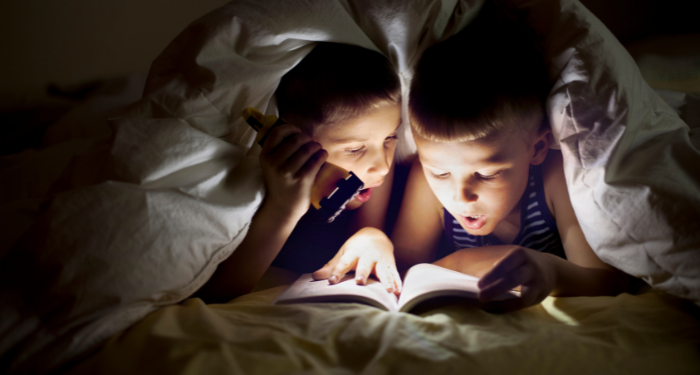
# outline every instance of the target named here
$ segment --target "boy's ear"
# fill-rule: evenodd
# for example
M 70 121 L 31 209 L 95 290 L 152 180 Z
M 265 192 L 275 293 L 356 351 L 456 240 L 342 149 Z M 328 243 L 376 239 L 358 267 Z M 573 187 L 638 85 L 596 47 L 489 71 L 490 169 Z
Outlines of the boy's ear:
M 551 140 L 552 134 L 550 129 L 545 129 L 538 132 L 537 136 L 533 140 L 530 152 L 532 156 L 531 159 L 530 164 L 535 165 L 539 165 L 544 162 L 548 152 Z

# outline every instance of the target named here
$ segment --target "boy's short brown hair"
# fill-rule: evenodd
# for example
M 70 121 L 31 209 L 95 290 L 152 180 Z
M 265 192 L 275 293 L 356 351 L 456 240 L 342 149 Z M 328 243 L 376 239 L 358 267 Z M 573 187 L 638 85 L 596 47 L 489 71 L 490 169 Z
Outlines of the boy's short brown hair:
M 485 138 L 504 129 L 520 129 L 530 131 L 541 126 L 543 118 L 543 104 L 549 89 L 548 74 L 533 37 L 527 30 L 518 26 L 515 20 L 487 1 L 479 16 L 466 28 L 458 34 L 427 49 L 419 62 L 412 82 L 409 103 L 412 128 L 420 137 L 439 142 L 454 142 Z
M 320 42 L 301 62 L 283 77 L 276 91 L 280 118 L 300 128 L 309 135 L 320 125 L 331 125 L 338 124 L 364 114 L 374 109 L 386 105 L 399 103 L 401 99 L 401 84 L 395 68 L 387 58 L 378 52 L 352 45 L 327 42 Z

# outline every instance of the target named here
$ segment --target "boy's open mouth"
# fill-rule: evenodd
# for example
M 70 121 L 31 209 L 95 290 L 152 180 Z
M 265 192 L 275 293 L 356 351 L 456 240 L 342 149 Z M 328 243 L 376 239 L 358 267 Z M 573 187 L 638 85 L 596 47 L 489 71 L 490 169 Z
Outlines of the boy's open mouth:
M 467 228 L 476 230 L 480 229 L 484 226 L 486 217 L 486 215 L 471 215 L 469 216 L 461 216 L 465 225 Z
M 363 189 L 356 195 L 355 199 L 360 202 L 363 203 L 369 200 L 371 197 L 372 192 L 374 188 L 370 186 L 370 188 Z

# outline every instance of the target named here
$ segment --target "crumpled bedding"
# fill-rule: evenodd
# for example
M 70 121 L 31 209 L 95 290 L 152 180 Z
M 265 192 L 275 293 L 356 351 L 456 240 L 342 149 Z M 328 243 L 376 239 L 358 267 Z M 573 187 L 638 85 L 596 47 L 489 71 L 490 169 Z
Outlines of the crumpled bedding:
M 58 145 L 74 156 L 69 163 L 62 159 L 51 175 L 61 175 L 56 184 L 42 184 L 51 198 L 26 234 L 0 261 L 0 369 L 19 373 L 44 372 L 74 363 L 115 334 L 157 310 L 184 300 L 210 277 L 218 263 L 228 257 L 245 235 L 250 219 L 265 195 L 255 150 L 251 145 L 255 134 L 240 118 L 240 110 L 251 105 L 268 114 L 275 114 L 274 90 L 280 77 L 306 55 L 317 40 L 356 44 L 383 52 L 399 68 L 405 95 L 413 64 L 427 46 L 460 30 L 479 11 L 481 0 L 419 0 L 407 1 L 347 0 L 283 1 L 236 0 L 194 22 L 175 39 L 153 63 L 142 99 L 110 122 L 113 138 L 70 140 Z M 602 24 L 576 0 L 512 0 L 513 4 L 527 12 L 528 21 L 539 35 L 555 86 L 548 102 L 548 115 L 564 157 L 566 177 L 575 211 L 588 240 L 600 258 L 662 291 L 700 302 L 700 219 L 700 184 L 697 128 L 692 129 L 646 85 L 629 55 Z M 1 198 L 14 210 L 2 220 L 15 220 L 26 206 L 10 194 Z M 404 115 L 402 155 L 412 152 L 410 136 Z
M 407 2 L 345 1 L 276 1 L 237 0 L 193 22 L 154 61 L 145 86 L 143 98 L 110 122 L 111 138 L 80 140 L 78 149 L 63 150 L 73 157 L 68 164 L 61 160 L 60 178 L 53 184 L 47 184 L 50 200 L 44 201 L 41 216 L 0 262 L 0 370 L 18 373 L 45 372 L 66 366 L 92 351 L 112 335 L 134 323 L 156 309 L 182 301 L 204 284 L 220 262 L 228 257 L 245 236 L 250 221 L 265 194 L 255 148 L 251 150 L 254 132 L 239 116 L 243 108 L 252 106 L 268 114 L 275 113 L 273 94 L 280 77 L 302 59 L 319 40 L 350 43 L 381 51 L 404 73 L 422 48 L 455 32 L 479 10 L 480 2 L 423 0 Z M 19 206 L 8 215 L 18 217 L 25 206 Z
M 443 374 L 449 373 L 516 374 L 697 374 L 700 370 L 700 322 L 691 315 L 698 314 L 697 307 L 689 302 L 652 292 L 637 296 L 556 298 L 548 297 L 542 304 L 515 313 L 495 315 L 476 308 L 452 305 L 417 315 L 385 312 L 372 307 L 356 304 L 313 304 L 270 306 L 271 302 L 285 287 L 279 287 L 247 295 L 223 305 L 204 305 L 200 299 L 188 299 L 181 304 L 164 308 L 151 314 L 134 326 L 112 338 L 101 351 L 70 374 L 120 374 L 129 373 L 174 374 L 226 373 L 269 374 L 311 373 L 318 374 Z
M 601 23 L 577 1 L 544 1 L 529 4 L 522 2 L 524 8 L 529 10 L 529 21 L 543 38 L 542 45 L 557 77 L 547 102 L 547 110 L 554 134 L 561 147 L 568 190 L 575 213 L 588 242 L 602 260 L 629 274 L 641 278 L 654 288 L 700 303 L 700 171 L 696 166 L 700 158 L 700 132 L 697 127 L 691 128 L 645 82 L 632 58 Z

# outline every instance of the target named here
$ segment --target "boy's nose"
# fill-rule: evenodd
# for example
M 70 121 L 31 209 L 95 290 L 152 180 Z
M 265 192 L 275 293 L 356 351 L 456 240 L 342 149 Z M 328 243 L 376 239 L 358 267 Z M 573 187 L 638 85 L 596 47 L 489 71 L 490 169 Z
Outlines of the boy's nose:
M 465 203 L 472 203 L 477 201 L 479 197 L 474 187 L 470 184 L 466 182 L 462 182 L 455 190 L 454 198 L 453 198 L 456 202 Z
M 375 152 L 375 155 L 373 155 L 372 162 L 369 169 L 369 174 L 375 174 L 381 176 L 385 176 L 389 173 L 391 160 L 390 160 L 386 151 L 382 152 Z

